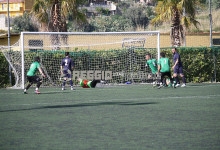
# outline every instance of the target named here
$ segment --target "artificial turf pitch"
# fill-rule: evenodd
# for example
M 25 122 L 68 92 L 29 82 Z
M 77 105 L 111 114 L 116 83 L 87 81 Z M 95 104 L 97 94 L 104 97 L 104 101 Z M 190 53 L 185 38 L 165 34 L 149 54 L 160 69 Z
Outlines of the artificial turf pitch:
M 97 150 L 101 149 L 114 150 L 120 149 L 127 150 L 160 150 L 164 149 L 173 150 L 220 150 L 220 84 L 189 84 L 184 88 L 162 88 L 160 89 L 152 88 L 152 85 L 134 85 L 110 87 L 106 86 L 101 88 L 89 89 L 85 89 L 77 87 L 75 91 L 70 91 L 70 89 L 63 91 L 59 88 L 40 88 L 41 94 L 37 95 L 33 93 L 34 88 L 30 89 L 28 94 L 23 94 L 23 90 L 0 89 L 0 150 L 45 150 L 43 149 L 60 150 Z

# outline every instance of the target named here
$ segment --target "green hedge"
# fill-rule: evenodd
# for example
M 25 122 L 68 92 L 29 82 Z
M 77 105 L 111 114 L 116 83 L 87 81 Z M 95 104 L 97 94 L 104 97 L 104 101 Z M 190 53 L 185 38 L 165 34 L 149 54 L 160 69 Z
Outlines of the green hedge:
M 7 61 L 2 53 L 0 53 L 0 88 L 10 86 L 9 71 L 9 65 Z M 14 84 L 13 72 L 12 74 L 11 72 L 12 78 L 12 84 Z
M 125 71 L 132 69 L 132 71 L 145 71 L 145 54 L 149 52 L 155 55 L 157 50 L 153 49 L 146 49 L 143 48 L 139 49 L 131 49 L 129 50 L 121 49 L 105 51 L 100 51 L 93 50 L 87 51 L 71 51 L 71 56 L 75 62 L 75 70 L 106 70 Z M 188 48 L 184 47 L 178 49 L 184 66 L 184 72 L 186 76 L 187 82 L 210 82 L 214 81 L 216 74 L 216 81 L 219 82 L 220 80 L 220 47 L 214 47 L 210 48 L 206 47 L 192 47 Z M 64 51 L 31 51 L 25 53 L 25 62 L 27 62 L 25 68 L 25 73 L 29 67 L 29 65 L 37 55 L 43 58 L 43 63 L 48 71 L 48 73 L 51 77 L 56 76 L 59 71 L 60 60 L 64 57 Z M 8 63 L 2 53 L 0 53 L 0 67 L 1 71 L 0 78 L 0 87 L 5 87 L 9 85 L 9 76 Z M 165 52 L 166 56 L 170 58 L 172 63 L 172 55 L 171 48 L 161 48 L 161 51 Z M 133 59 L 126 59 L 130 57 Z M 129 65 L 132 64 L 132 66 Z
M 192 48 L 187 48 L 183 47 L 185 48 L 179 48 L 178 50 L 181 56 L 181 59 L 183 63 L 184 67 L 184 72 L 186 76 L 187 80 L 187 82 L 207 82 L 211 81 L 211 82 L 215 80 L 215 73 L 216 75 L 216 81 L 219 82 L 220 80 L 220 47 L 207 48 L 207 47 Z M 172 58 L 172 54 L 170 49 L 162 49 L 162 51 L 165 51 L 168 55 L 171 59 Z

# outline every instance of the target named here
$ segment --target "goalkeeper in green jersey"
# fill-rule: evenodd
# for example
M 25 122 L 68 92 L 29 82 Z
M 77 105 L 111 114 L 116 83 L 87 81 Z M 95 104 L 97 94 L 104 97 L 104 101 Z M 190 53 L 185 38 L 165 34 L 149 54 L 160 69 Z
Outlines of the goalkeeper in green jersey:
M 146 65 L 145 66 L 150 68 L 151 71 L 155 79 L 156 78 L 157 78 L 159 74 L 158 73 L 157 65 L 157 61 L 158 60 L 151 58 L 151 54 L 148 53 L 148 55 L 147 53 L 145 57 L 146 61 Z M 158 80 L 153 82 L 154 86 L 158 84 L 158 86 L 160 82 L 159 78 Z
M 158 62 L 158 72 L 162 73 L 161 74 L 161 79 L 162 85 L 161 85 L 157 88 L 160 88 L 164 86 L 167 86 L 165 76 L 169 77 L 168 78 L 168 80 L 170 80 L 170 82 L 168 86 L 172 85 L 172 80 L 170 68 L 170 62 L 169 58 L 167 58 L 165 57 L 165 53 L 163 52 L 160 53 L 160 58 Z
M 28 69 L 27 76 L 28 84 L 24 90 L 24 94 L 27 94 L 27 90 L 30 88 L 33 83 L 36 83 L 36 87 L 35 92 L 36 94 L 40 94 L 39 89 L 39 88 L 42 83 L 42 79 L 38 76 L 36 74 L 37 69 L 41 74 L 44 78 L 45 76 L 40 66 L 40 57 L 38 56 L 36 57 L 35 57 L 34 61 L 31 65 L 29 71 Z
M 150 57 L 152 56 L 150 54 L 146 54 L 146 67 L 150 67 L 152 74 L 156 74 L 158 70 L 157 67 L 157 60 Z

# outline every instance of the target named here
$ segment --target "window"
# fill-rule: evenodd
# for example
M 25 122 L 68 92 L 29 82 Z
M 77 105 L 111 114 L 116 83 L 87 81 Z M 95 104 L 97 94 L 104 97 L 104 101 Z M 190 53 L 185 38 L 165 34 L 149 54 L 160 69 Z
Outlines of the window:
M 30 40 L 29 39 L 28 44 L 30 48 L 30 51 L 34 51 L 41 50 L 43 46 L 43 40 Z

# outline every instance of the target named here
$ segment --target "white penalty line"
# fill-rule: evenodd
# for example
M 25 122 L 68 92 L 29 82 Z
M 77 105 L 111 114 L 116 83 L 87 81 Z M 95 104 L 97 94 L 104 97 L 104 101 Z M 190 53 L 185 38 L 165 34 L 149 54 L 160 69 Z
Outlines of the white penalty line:
M 145 90 L 147 87 L 148 91 L 153 85 L 151 84 L 141 84 L 141 86 L 135 85 L 109 85 L 105 86 L 105 84 L 103 87 L 99 87 L 95 88 L 97 90 L 115 90 L 115 87 L 121 87 L 123 86 L 127 88 L 139 88 Z M 42 92 L 42 94 L 53 93 L 59 93 L 64 94 L 68 92 L 69 91 L 71 90 L 60 91 L 62 90 L 59 88 L 55 88 L 59 90 L 53 91 L 55 90 L 51 91 L 48 91 L 44 92 L 43 89 L 45 88 L 41 88 Z M 217 85 L 214 84 L 212 85 L 204 85 L 196 86 L 190 85 L 183 88 L 181 87 L 176 87 L 179 88 L 183 89 L 188 88 L 199 88 L 212 87 Z M 95 90 L 94 89 L 86 88 L 77 87 L 76 90 L 70 92 L 82 92 L 87 91 L 85 92 L 91 91 Z M 20 93 L 5 93 L 7 92 L 3 93 L 0 93 L 0 95 L 15 95 L 19 94 L 24 95 L 23 91 L 22 89 Z M 34 91 L 28 91 L 29 94 L 34 94 Z M 117 90 L 124 90 L 124 88 L 117 88 Z M 158 89 L 156 88 L 151 88 L 154 89 Z M 148 86 L 143 86 L 146 85 Z
M 83 92 L 87 91 L 85 92 L 94 92 L 94 90 L 98 90 L 102 91 L 105 90 L 112 91 L 110 90 L 115 90 L 115 87 L 120 87 L 118 86 L 108 86 L 110 87 L 106 86 L 108 87 L 98 87 L 94 89 L 77 87 L 76 90 L 67 90 L 63 91 L 59 88 L 54 88 L 58 90 L 46 91 L 43 90 L 45 88 L 42 88 L 42 92 L 40 95 L 42 94 L 45 95 L 49 93 L 49 94 L 52 93 L 56 93 L 65 94 L 70 93 Z M 148 86 L 144 86 L 128 85 L 124 87 L 129 88 L 133 88 L 145 90 L 147 89 L 148 90 L 152 90 L 150 89 L 154 90 L 158 88 L 151 88 L 153 87 L 152 85 Z M 24 94 L 23 91 L 24 90 L 19 90 L 22 92 L 16 93 L 18 92 L 14 93 L 9 92 L 11 93 L 3 92 L 5 93 L 0 93 L 0 95 L 26 95 L 33 94 L 37 95 L 33 92 L 35 91 L 28 91 L 28 94 Z M 188 88 L 203 88 L 209 86 L 209 87 L 214 86 L 216 85 L 208 85 L 206 86 L 188 86 L 183 88 L 181 87 L 176 87 L 179 88 L 183 89 Z M 117 90 L 123 90 L 126 88 L 117 88 Z M 169 89 L 174 89 L 174 90 L 177 88 L 171 88 Z
M 180 97 L 176 96 L 172 97 L 157 97 L 159 98 L 153 97 L 149 98 L 149 97 L 142 98 L 138 98 L 122 99 L 114 99 L 100 100 L 96 99 L 85 101 L 82 102 L 82 104 L 85 103 L 85 104 L 89 102 L 116 102 L 114 101 L 119 102 L 132 102 L 142 100 L 161 100 L 178 99 L 190 99 L 194 98 L 207 99 L 213 98 L 220 97 L 220 95 L 207 95 L 205 96 L 188 96 Z M 22 104 L 15 104 L 1 105 L 1 107 L 18 106 L 32 106 L 36 105 L 40 106 L 57 105 L 64 104 L 62 105 L 67 104 L 73 104 L 77 105 L 79 103 L 71 103 L 74 102 L 80 102 L 82 101 L 80 100 L 76 100 L 72 99 L 74 100 L 67 100 L 60 102 L 43 103 L 38 103 Z

